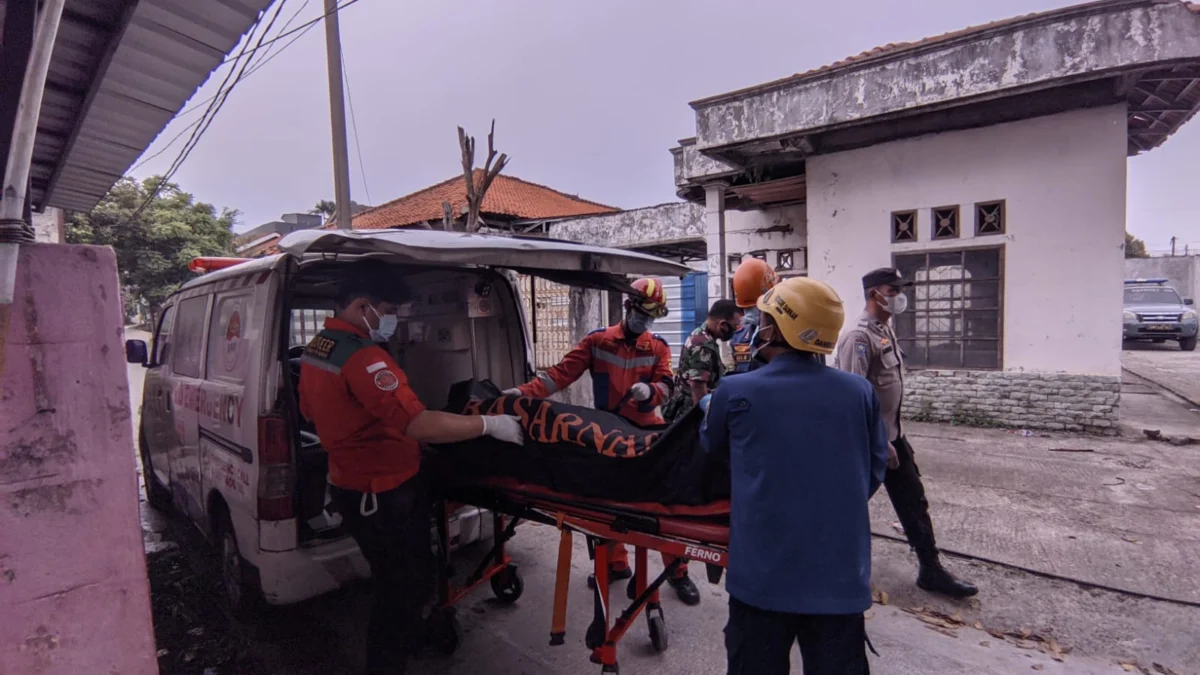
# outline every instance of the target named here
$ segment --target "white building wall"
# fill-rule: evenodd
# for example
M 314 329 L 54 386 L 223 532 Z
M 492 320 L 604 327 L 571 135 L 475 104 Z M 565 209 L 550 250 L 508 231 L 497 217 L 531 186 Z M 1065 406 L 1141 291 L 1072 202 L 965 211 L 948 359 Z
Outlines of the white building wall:
M 861 275 L 870 269 L 892 265 L 892 253 L 1004 243 L 1003 367 L 1010 371 L 1119 376 L 1126 185 L 1126 110 L 1121 106 L 1076 111 L 981 129 L 943 133 L 814 158 L 808 161 L 810 276 L 832 283 L 851 309 L 862 304 Z M 974 203 L 1006 200 L 1006 234 L 974 237 Z M 960 240 L 931 242 L 931 208 L 960 204 Z M 919 241 L 914 244 L 891 244 L 890 213 L 918 208 Z
M 772 267 L 778 267 L 780 253 L 792 253 L 792 270 L 781 271 L 781 275 L 785 276 L 806 274 L 807 268 L 807 237 L 808 227 L 805 204 L 762 210 L 725 210 L 725 260 L 721 260 L 720 232 L 710 224 L 706 233 L 708 255 L 709 285 L 708 293 L 710 302 L 722 297 L 732 297 L 728 291 L 728 284 L 732 277 L 729 256 L 747 256 L 753 253 L 761 253 Z M 726 270 L 725 277 L 726 294 L 722 295 L 722 269 Z

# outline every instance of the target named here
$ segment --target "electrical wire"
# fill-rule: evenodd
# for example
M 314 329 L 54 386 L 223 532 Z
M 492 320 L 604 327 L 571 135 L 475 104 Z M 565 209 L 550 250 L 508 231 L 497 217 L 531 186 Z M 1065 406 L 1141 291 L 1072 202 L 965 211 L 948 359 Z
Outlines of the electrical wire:
M 277 50 L 264 52 L 263 56 L 241 77 L 233 82 L 233 86 L 248 78 L 267 65 L 310 31 L 317 24 L 309 24 L 306 28 Z M 131 168 L 128 172 L 133 173 L 150 161 L 162 155 L 174 145 L 183 135 L 203 122 L 203 117 L 187 125 L 160 149 L 155 153 L 144 158 Z M 221 94 L 218 92 L 208 98 L 198 102 L 177 114 L 174 118 L 178 119 L 187 115 L 214 100 Z M 284 26 L 282 30 L 286 30 L 288 25 L 310 4 L 311 0 L 305 0 L 304 4 L 292 16 Z
M 332 10 L 324 13 L 320 16 L 288 32 L 282 33 L 271 40 L 256 46 L 246 53 L 252 53 L 281 39 L 318 23 L 327 16 L 340 11 L 360 1 L 358 0 L 349 0 L 346 2 L 337 6 Z
M 244 46 L 232 60 L 234 65 L 226 76 L 200 122 L 191 135 L 179 155 L 148 197 L 129 218 L 133 219 L 140 215 L 153 200 L 187 158 L 224 104 L 233 89 L 244 77 L 251 59 L 247 58 L 243 63 L 232 85 L 228 84 L 230 75 L 237 69 L 237 64 L 242 58 L 277 42 L 287 36 L 306 31 L 326 17 L 354 4 L 360 0 L 349 0 L 316 18 L 292 30 L 283 32 L 268 41 L 264 39 L 279 17 L 286 0 L 280 0 L 275 13 L 253 48 L 248 49 Z M 251 29 L 245 44 L 249 44 L 253 34 L 266 14 L 265 9 Z
M 154 199 L 182 165 L 212 122 L 247 69 L 253 59 L 249 58 L 241 59 L 251 52 L 246 49 L 263 18 L 269 10 L 265 10 L 252 28 L 242 49 L 234 59 L 234 64 L 218 88 L 218 94 L 213 98 L 201 119 L 199 124 L 193 131 L 184 147 L 143 203 L 135 211 L 129 219 L 136 219 Z M 274 13 L 263 31 L 258 37 L 255 49 L 261 46 L 282 12 L 287 0 L 279 0 Z M 232 76 L 234 80 L 232 86 L 229 82 Z M 241 64 L 240 70 L 238 66 L 239 60 Z
M 362 181 L 368 204 L 372 204 L 373 200 L 371 199 L 358 132 L 355 112 L 344 52 L 342 53 L 342 66 L 343 78 L 345 82 L 346 92 L 350 114 L 356 152 L 358 159 Z

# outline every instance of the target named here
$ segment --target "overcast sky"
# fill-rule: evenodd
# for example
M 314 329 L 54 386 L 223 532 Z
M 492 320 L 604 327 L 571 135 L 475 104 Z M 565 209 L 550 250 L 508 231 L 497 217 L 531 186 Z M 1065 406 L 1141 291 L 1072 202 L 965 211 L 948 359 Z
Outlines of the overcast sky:
M 675 200 L 669 147 L 694 134 L 695 117 L 687 102 L 811 69 L 888 42 L 909 41 L 993 20 L 1074 4 L 1075 0 L 1000 0 L 983 4 L 958 0 L 820 2 L 677 0 L 610 0 L 584 3 L 565 0 L 362 0 L 342 11 L 342 40 L 366 177 L 351 138 L 352 196 L 359 203 L 379 204 L 460 173 L 455 126 L 461 124 L 478 138 L 477 159 L 482 163 L 488 122 L 495 117 L 498 149 L 512 157 L 506 173 L 610 205 L 631 208 Z M 317 200 L 334 198 L 323 29 L 320 24 L 238 86 L 174 179 L 201 200 L 242 211 L 239 230 L 276 219 L 281 213 L 309 210 Z M 1200 120 L 1189 123 L 1162 147 L 1129 162 L 1128 227 L 1154 250 L 1169 249 L 1171 236 L 1200 249 L 1196 194 L 1200 186 Z M 135 171 L 138 178 L 166 170 L 177 153 L 180 142 Z M 146 152 L 153 155 L 200 113 L 178 117 Z M 293 26 L 321 15 L 321 0 L 309 0 Z M 192 103 L 211 96 L 225 73 L 223 69 L 200 90 Z M 287 0 L 277 27 L 306 3 Z

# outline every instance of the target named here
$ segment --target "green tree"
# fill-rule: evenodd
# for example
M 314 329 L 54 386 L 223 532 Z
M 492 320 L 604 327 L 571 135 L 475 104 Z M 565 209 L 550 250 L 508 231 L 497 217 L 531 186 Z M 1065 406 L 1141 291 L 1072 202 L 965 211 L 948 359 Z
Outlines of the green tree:
M 1125 258 L 1145 258 L 1149 257 L 1146 248 L 1145 242 L 1138 238 L 1127 232 L 1125 236 Z
M 310 211 L 309 213 L 313 215 L 321 215 L 328 219 L 332 217 L 336 214 L 336 206 L 335 202 L 328 200 L 319 200 Z
M 176 184 L 166 183 L 139 214 L 139 209 L 160 182 L 162 177 L 155 176 L 139 182 L 131 177 L 122 177 L 90 213 L 69 213 L 65 235 L 68 243 L 111 246 L 116 252 L 122 287 L 127 289 L 128 300 L 145 300 L 154 315 L 167 297 L 195 275 L 188 270 L 188 263 L 195 257 L 228 255 L 232 252 L 233 228 L 238 212 L 224 208 L 219 214 L 213 205 L 196 202 L 192 194 L 182 191 Z

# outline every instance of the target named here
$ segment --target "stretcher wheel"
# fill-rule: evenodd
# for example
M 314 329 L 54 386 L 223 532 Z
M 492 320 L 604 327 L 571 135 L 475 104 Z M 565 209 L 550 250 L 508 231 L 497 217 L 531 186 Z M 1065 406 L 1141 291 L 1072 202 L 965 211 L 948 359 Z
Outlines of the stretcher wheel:
M 427 625 L 427 634 L 429 643 L 441 653 L 445 655 L 450 655 L 456 652 L 463 639 L 463 629 L 457 617 L 454 609 L 449 607 L 436 611 L 430 615 Z
M 505 570 L 492 577 L 490 582 L 493 593 L 499 601 L 505 604 L 515 603 L 521 596 L 523 592 L 523 581 L 518 573 L 516 565 L 509 564 Z
M 669 640 L 664 616 L 653 616 L 648 619 L 649 625 L 649 632 L 652 645 L 656 652 L 661 653 L 666 651 L 669 646 Z

